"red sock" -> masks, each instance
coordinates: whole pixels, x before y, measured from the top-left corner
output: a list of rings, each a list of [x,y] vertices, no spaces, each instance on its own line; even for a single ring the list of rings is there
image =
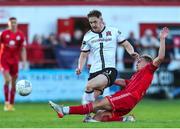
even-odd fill
[[[9,100],[9,86],[5,84],[4,86],[4,90],[5,102],[8,102]]]
[[[16,88],[14,87],[12,87],[10,93],[10,104],[14,104],[14,100],[16,91]]]
[[[69,109],[70,107],[69,114],[88,114],[92,112],[93,111],[93,107],[92,103],[88,103],[88,104],[77,106],[70,106]]]

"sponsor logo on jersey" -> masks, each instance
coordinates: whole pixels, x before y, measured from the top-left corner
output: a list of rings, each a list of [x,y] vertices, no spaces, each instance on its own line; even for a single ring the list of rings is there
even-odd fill
[[[20,40],[22,38],[19,36],[20,35],[16,36],[16,40]]]
[[[107,31],[106,34],[106,36],[112,36],[111,31]]]
[[[6,39],[10,38],[10,35],[6,35]]]
[[[118,29],[118,34],[121,35],[121,33]]]
[[[10,40],[9,42],[9,46],[14,46],[15,45],[15,41],[14,40]]]
[[[112,38],[98,38],[100,39],[92,40],[91,43],[102,42],[107,42],[112,40]]]

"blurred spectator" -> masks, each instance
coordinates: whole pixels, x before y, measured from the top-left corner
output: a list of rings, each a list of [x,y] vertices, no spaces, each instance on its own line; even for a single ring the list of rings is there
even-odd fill
[[[57,61],[59,67],[62,68],[67,69],[76,67],[78,58],[79,56],[79,48],[71,47],[69,47],[71,43],[71,37],[70,33],[60,33],[58,37],[59,37],[58,42],[59,40],[59,44],[55,47],[54,51],[55,49],[55,53]]]
[[[47,37],[49,38],[44,38],[44,40],[42,44],[45,46],[52,46],[54,44],[58,44],[58,42],[55,34],[53,33],[52,33]]]
[[[32,43],[29,45],[28,46],[28,56],[30,63],[30,68],[43,68],[43,63],[42,63],[44,60],[44,54],[42,44],[42,40],[41,36],[40,36],[36,34],[33,39]]]
[[[60,33],[58,37],[58,42],[59,40],[58,47],[63,48],[65,48],[70,45],[71,39],[71,37],[69,33]]]
[[[168,67],[168,70],[172,71],[179,70],[180,70],[180,36],[176,36],[176,38],[175,36],[173,40],[174,42],[174,58],[171,62]]]
[[[53,33],[51,33],[48,38],[43,41],[44,52],[45,54],[45,59],[48,61],[45,65],[46,68],[53,68],[57,67],[55,55],[54,48],[55,47],[58,45],[58,41],[55,34]]]
[[[58,41],[55,34],[53,33],[51,33],[44,43],[46,43],[42,45],[53,46],[58,44]]]
[[[142,46],[142,50],[141,51],[142,53],[140,54],[148,54],[152,56],[154,58],[155,57],[157,53],[156,52],[157,47],[159,46],[159,42],[153,35],[152,30],[148,29],[147,29],[144,34],[142,38],[141,37],[140,42]]]
[[[83,35],[83,33],[80,29],[76,29],[74,32],[74,34],[72,40],[72,44],[76,46],[80,46],[82,41]]]
[[[132,57],[126,52],[128,51],[124,51],[123,59],[124,63],[125,70],[126,69],[131,69],[132,71],[133,68],[133,63],[134,65],[133,61],[134,62]],[[134,36],[134,34],[135,33],[131,32],[130,31],[129,36],[127,39],[131,44],[136,52],[138,51],[136,49],[137,45],[137,41]]]

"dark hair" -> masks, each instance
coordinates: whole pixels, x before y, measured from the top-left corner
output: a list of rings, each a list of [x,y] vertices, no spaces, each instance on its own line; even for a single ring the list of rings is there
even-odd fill
[[[10,17],[9,20],[9,21],[14,20],[18,20],[14,17]]]
[[[149,55],[143,55],[139,58],[143,58],[146,62],[152,62],[153,60],[151,56]]]
[[[100,11],[96,10],[93,10],[89,12],[87,16],[88,18],[91,17],[95,17],[99,18],[103,15],[102,14]]]

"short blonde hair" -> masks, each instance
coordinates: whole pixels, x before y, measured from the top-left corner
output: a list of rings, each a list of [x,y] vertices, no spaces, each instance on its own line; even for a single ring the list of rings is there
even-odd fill
[[[151,56],[146,54],[143,55],[139,57],[142,58],[146,61],[148,62],[152,62],[153,60]]]

